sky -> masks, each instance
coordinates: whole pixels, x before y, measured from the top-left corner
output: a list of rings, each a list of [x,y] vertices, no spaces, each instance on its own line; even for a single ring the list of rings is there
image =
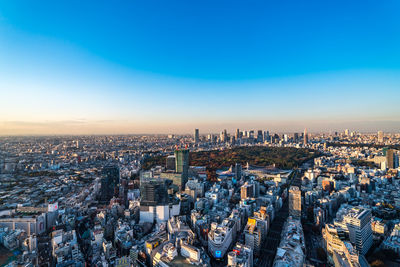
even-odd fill
[[[400,4],[398,0],[377,1],[373,0],[335,1],[225,1],[221,0],[165,1],[31,1],[0,1],[0,135],[75,134],[192,133],[194,128],[199,128],[201,133],[218,132],[224,129],[261,129],[280,132],[298,132],[307,127],[309,132],[351,130],[369,132],[380,130],[400,133]]]

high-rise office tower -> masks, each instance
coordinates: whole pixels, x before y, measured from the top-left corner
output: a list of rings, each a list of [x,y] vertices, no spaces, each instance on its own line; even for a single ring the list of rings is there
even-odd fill
[[[250,130],[248,133],[248,138],[253,139],[254,139],[254,130]]]
[[[383,143],[384,138],[383,131],[378,131],[378,142]]]
[[[344,131],[345,136],[349,136],[349,129],[345,129],[345,133]]]
[[[289,215],[296,218],[300,218],[301,216],[301,203],[302,205],[301,196],[301,192],[299,187],[295,186],[291,186],[289,190]]]
[[[225,128],[220,134],[220,141],[223,142],[227,142],[227,131]]]
[[[242,167],[240,163],[236,163],[235,166],[235,177],[236,181],[239,181],[241,179],[242,173]]]
[[[102,170],[101,188],[101,192],[100,199],[103,201],[108,201],[114,196],[116,188],[117,188],[119,183],[120,177],[120,173],[118,165],[114,165],[110,164],[111,165],[106,165]]]
[[[199,134],[199,129],[195,129],[194,134],[194,143],[197,143],[195,144],[199,143],[200,139]]]
[[[235,136],[235,137],[237,141],[240,137],[240,130],[238,129],[236,129]]]
[[[169,155],[166,159],[166,170],[173,171],[175,171],[176,166],[175,165],[175,156],[173,155]]]
[[[269,142],[270,142],[270,135],[269,131],[264,131],[264,141]]]
[[[299,139],[299,134],[298,133],[294,133],[294,142],[297,143]]]
[[[393,149],[389,149],[386,151],[386,155],[387,167],[390,169],[394,169],[395,167],[395,156],[394,151]]]
[[[185,149],[183,150],[176,150],[175,153],[175,166],[176,164],[175,171],[178,173],[182,173],[181,189],[182,188],[183,190],[188,179],[189,159],[189,150]]]
[[[175,168],[177,173],[180,173],[187,172],[189,165],[189,150],[185,149],[181,149],[179,150],[175,150],[175,162],[176,166]]]
[[[353,207],[345,216],[344,214],[343,220],[348,229],[350,241],[355,245],[358,252],[364,255],[368,252],[373,242],[373,239],[371,225],[371,210],[360,207]]]
[[[140,182],[140,190],[141,198],[140,205],[143,206],[151,206],[164,205],[168,203],[168,197],[167,186],[166,184],[167,180],[154,178],[143,178]]]
[[[235,136],[231,136],[230,141],[233,146],[236,142],[236,140]]]
[[[288,135],[286,134],[285,133],[283,138],[285,142],[288,142]]]
[[[258,130],[257,133],[257,142],[262,143],[263,141],[263,134],[262,130]]]
[[[254,184],[249,184],[246,182],[245,184],[241,186],[241,199],[251,198],[254,197]]]
[[[308,135],[307,130],[305,127],[303,138],[304,136],[304,144],[305,146],[308,142]]]

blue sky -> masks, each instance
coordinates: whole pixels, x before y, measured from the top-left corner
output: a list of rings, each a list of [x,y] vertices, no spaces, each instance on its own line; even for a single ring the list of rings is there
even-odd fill
[[[301,131],[305,126],[311,131],[340,130],[346,128],[365,131],[400,131],[400,30],[400,1],[212,1],[52,1],[0,1],[0,134],[124,133],[191,132],[194,127],[199,127],[202,132],[218,131],[222,128],[257,128],[278,131]]]

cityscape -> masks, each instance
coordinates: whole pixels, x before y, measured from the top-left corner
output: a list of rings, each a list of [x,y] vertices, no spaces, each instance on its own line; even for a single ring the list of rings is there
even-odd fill
[[[378,267],[400,267],[400,1],[339,0],[331,1],[150,0],[96,1],[0,0],[0,267]]]
[[[343,132],[309,134],[306,129],[301,133],[285,134],[273,133],[266,130],[236,130],[233,134],[224,130],[217,134],[203,134],[197,128],[192,135],[158,135],[3,137],[0,144],[1,157],[0,166],[1,189],[0,236],[3,263],[9,261],[8,266],[247,266],[369,266],[381,262],[387,266],[399,264],[400,238],[400,197],[399,160],[400,134],[378,133],[364,134],[347,130]],[[289,170],[286,166],[289,161],[292,165]],[[264,153],[274,156],[263,158]]]

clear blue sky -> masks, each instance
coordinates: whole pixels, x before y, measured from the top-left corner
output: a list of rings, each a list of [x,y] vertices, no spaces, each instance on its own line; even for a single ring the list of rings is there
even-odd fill
[[[200,127],[202,132],[217,131],[223,128],[257,128],[287,131],[297,131],[307,127],[312,131],[342,129],[400,131],[400,2],[396,0],[388,1],[199,1],[15,1],[0,1],[0,134],[43,133],[191,132],[193,127]]]

